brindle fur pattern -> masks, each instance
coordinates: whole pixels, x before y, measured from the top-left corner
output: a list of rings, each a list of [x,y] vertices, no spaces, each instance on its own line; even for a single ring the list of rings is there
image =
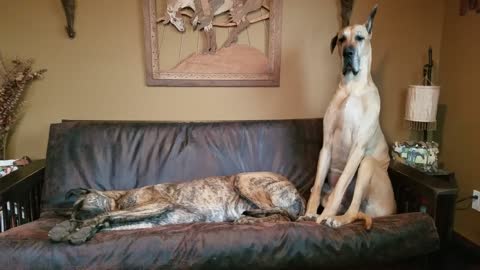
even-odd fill
[[[244,173],[231,176],[217,177],[212,177],[176,184],[159,184],[136,189],[121,191],[100,191],[92,189],[76,189],[68,192],[67,196],[73,195],[78,196],[73,208],[71,219],[56,225],[49,233],[49,238],[56,242],[68,241],[74,244],[80,244],[93,237],[96,232],[102,229],[124,229],[149,227],[159,225],[178,224],[198,222],[235,222],[240,224],[262,222],[294,221],[305,212],[305,202],[291,182],[279,175],[267,172],[257,172],[255,173]]]

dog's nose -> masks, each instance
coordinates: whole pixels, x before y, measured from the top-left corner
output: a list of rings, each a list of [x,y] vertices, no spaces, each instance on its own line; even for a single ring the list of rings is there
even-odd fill
[[[355,49],[352,47],[346,47],[343,52],[343,56],[346,57],[352,57],[354,55]]]

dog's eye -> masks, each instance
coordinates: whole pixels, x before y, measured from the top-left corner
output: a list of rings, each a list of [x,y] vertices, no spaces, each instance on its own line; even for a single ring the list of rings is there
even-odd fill
[[[340,43],[342,43],[346,41],[346,37],[345,36],[341,36],[338,41]]]
[[[357,36],[355,37],[356,41],[362,42],[361,41],[365,40],[365,37],[361,36]]]

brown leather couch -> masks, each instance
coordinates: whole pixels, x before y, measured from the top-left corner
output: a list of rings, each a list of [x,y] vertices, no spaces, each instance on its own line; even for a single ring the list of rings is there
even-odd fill
[[[272,171],[288,177],[297,187],[304,197],[308,198],[315,174],[317,160],[322,140],[322,119],[306,120],[256,121],[207,123],[175,123],[84,121],[67,121],[51,125],[41,200],[41,217],[36,220],[10,230],[0,235],[0,265],[13,269],[385,269],[423,269],[428,263],[428,255],[438,249],[439,242],[434,223],[428,215],[418,213],[404,214],[374,219],[373,230],[366,232],[361,222],[334,229],[310,222],[250,225],[235,225],[230,223],[177,225],[138,230],[101,232],[84,245],[75,246],[64,243],[54,244],[48,240],[47,231],[63,219],[52,212],[56,208],[68,207],[72,202],[63,200],[65,192],[72,188],[82,187],[105,190],[116,189],[128,189],[165,182],[175,182],[215,175],[227,175],[250,171]]]

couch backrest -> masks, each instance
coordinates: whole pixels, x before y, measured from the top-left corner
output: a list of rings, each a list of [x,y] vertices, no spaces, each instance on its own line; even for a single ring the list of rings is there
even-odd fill
[[[263,171],[272,171],[285,176],[291,180],[306,198],[309,194],[309,190],[312,186],[319,152],[322,140],[322,119],[305,120],[251,121],[200,123],[177,123],[90,121],[67,121],[51,125],[47,152],[46,173],[42,197],[44,209],[65,206],[64,193],[71,189],[80,187],[104,190],[127,189],[167,182],[178,182],[210,176],[230,175],[242,172]]]

